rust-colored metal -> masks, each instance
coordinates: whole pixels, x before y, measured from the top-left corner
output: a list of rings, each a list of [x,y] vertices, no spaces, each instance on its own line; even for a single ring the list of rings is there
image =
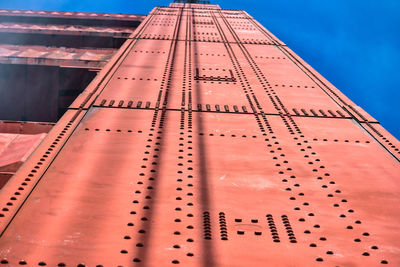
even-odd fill
[[[21,134],[30,135],[35,134],[48,133],[52,128],[55,124],[55,123],[36,122],[22,121],[0,121],[0,133],[13,134]]]
[[[43,133],[31,135],[21,134],[5,134],[1,133],[0,136],[0,189],[11,178],[20,167],[23,163],[36,148],[44,138],[47,135]]]
[[[2,190],[0,196],[0,262],[5,265],[54,266],[360,266],[400,265],[399,240],[400,143],[381,127],[379,123],[352,102],[245,12],[238,10],[224,10],[212,5],[174,3],[169,7],[156,7],[74,103],[18,172]]]
[[[23,122],[20,121],[0,121],[0,189],[2,188],[27,159],[45,137],[54,125],[54,123]]]
[[[12,17],[18,17],[18,20],[26,20],[20,18],[44,18],[45,20],[49,20],[49,18],[61,19],[76,19],[74,20],[82,19],[86,19],[85,24],[89,24],[96,20],[102,19],[100,20],[110,21],[113,23],[120,21],[131,21],[129,22],[138,21],[143,21],[146,17],[145,15],[125,14],[105,13],[87,12],[53,11],[31,10],[22,10],[4,9],[0,9],[0,16],[5,17],[1,20],[9,21]]]
[[[17,64],[36,65],[59,66],[66,68],[102,68],[109,60],[116,51],[116,49],[87,49],[89,48],[81,49],[36,46],[6,45],[0,45],[0,64]]]

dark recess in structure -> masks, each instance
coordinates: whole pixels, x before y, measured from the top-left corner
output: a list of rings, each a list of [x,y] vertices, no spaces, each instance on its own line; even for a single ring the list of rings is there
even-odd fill
[[[143,19],[143,16],[131,17],[113,17],[106,14],[98,14],[94,17],[87,13],[81,18],[77,16],[66,17],[62,13],[57,16],[49,15],[31,15],[23,14],[13,15],[11,11],[0,15],[0,23],[4,26],[0,32],[0,50],[3,46],[6,52],[1,54],[2,62],[0,66],[0,120],[30,121],[41,122],[57,122],[77,96],[83,91],[97,74],[97,70],[103,66],[108,58],[99,52],[98,56],[95,49],[110,50],[109,57],[122,46],[125,41]],[[20,51],[11,49],[12,55],[6,53],[9,45],[23,47]],[[64,48],[81,49],[80,53],[67,52],[63,57]],[[58,25],[56,27],[32,27],[36,25]],[[49,52],[44,54],[37,51],[45,51],[49,47]],[[89,69],[95,65],[96,70]],[[58,54],[55,58],[51,53]],[[68,30],[70,26],[75,30]],[[87,54],[83,52],[87,48]]]
[[[0,32],[0,39],[2,44],[17,45],[30,45],[49,46],[58,47],[81,48],[89,47],[94,48],[112,48],[116,49],[120,48],[126,39],[122,37],[118,38],[111,36],[98,36],[82,35],[54,34],[24,33],[20,33]],[[126,33],[125,35],[126,37],[130,34]]]
[[[74,100],[87,86],[96,75],[97,73],[89,69],[77,68],[66,68],[55,66],[25,65],[9,64],[0,64],[0,120],[30,121],[47,122],[57,122],[60,117],[64,114],[68,107]]]
[[[7,15],[9,16],[0,16],[0,23],[6,22],[15,23],[39,24],[44,25],[56,24],[57,25],[74,25],[89,26],[112,27],[120,27],[135,28],[140,25],[141,21],[137,20],[117,20],[109,19],[111,20],[105,19],[91,19],[83,18],[85,19],[73,18],[47,17],[27,16],[13,16]]]

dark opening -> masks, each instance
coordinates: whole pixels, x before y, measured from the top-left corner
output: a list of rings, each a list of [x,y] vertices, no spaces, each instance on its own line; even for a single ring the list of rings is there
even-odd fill
[[[36,45],[50,47],[59,47],[82,48],[88,47],[93,48],[120,48],[125,41],[129,34],[130,33],[121,33],[120,36],[111,36],[111,34],[108,36],[96,36],[72,34],[50,34],[28,33],[0,32],[0,39],[2,44],[19,45]]]
[[[0,120],[26,121],[49,122],[57,122],[60,117],[64,114],[68,107],[75,99],[88,85],[97,73],[89,69],[77,68],[66,68],[55,66],[0,64]]]
[[[142,20],[132,20],[100,19],[94,19],[71,17],[72,18],[58,17],[50,17],[30,16],[26,16],[16,15],[17,16],[8,15],[6,16],[0,16],[0,22],[2,23],[6,22],[13,23],[17,23],[40,24],[45,25],[49,24],[62,25],[73,25],[92,26],[115,27],[121,27],[134,28],[138,27]]]

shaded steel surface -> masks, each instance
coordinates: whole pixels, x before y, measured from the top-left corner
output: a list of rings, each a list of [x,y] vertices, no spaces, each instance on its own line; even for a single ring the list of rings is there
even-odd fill
[[[35,46],[9,45],[0,45],[0,63],[5,64],[16,64],[39,65],[44,65],[81,68],[102,68],[109,60],[115,52],[115,49],[93,49],[87,48],[83,49]]]
[[[175,4],[168,7],[156,7],[73,104],[0,194],[1,212],[0,262],[5,265],[93,266],[361,266],[400,265],[399,211],[399,142],[381,127],[379,123],[351,101],[244,11],[222,10],[217,6]]]
[[[86,19],[85,24],[90,24],[91,21],[99,20],[120,21],[141,21],[145,19],[146,15],[124,14],[107,13],[85,12],[57,11],[28,10],[0,9],[0,15],[3,21],[9,21],[13,17],[18,17],[18,20],[21,20],[21,17],[30,18],[43,18],[47,20],[50,18],[61,19],[59,18],[70,19]]]

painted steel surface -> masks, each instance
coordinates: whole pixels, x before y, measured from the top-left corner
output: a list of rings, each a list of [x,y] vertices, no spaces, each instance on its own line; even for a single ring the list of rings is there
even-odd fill
[[[216,6],[186,5],[173,4],[169,7],[156,7],[54,127],[40,146],[0,193],[1,212],[0,262],[5,265],[54,266],[328,266],[361,266],[400,265],[399,249],[400,187],[399,143],[374,120],[316,72],[244,11],[222,10]]]
[[[117,49],[91,49],[87,48],[83,49],[34,46],[10,45],[0,45],[0,63],[5,64],[15,64],[38,65],[44,65],[81,68],[102,68],[110,59]]]
[[[53,11],[31,10],[0,9],[0,16],[5,17],[11,17],[16,16],[20,17],[37,18],[47,18],[51,17],[56,18],[61,18],[70,19],[68,18],[77,19],[84,19],[88,21],[102,19],[100,20],[108,20],[135,21],[139,20],[142,21],[145,19],[145,15],[125,14],[105,13],[87,12]]]

